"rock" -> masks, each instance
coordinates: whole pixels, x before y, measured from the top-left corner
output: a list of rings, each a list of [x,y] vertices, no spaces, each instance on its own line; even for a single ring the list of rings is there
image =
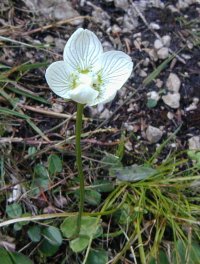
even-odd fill
[[[100,115],[100,119],[107,119],[111,116],[111,112],[106,108]]]
[[[170,112],[168,112],[167,115],[168,119],[171,120],[174,118],[174,113]]]
[[[107,41],[104,41],[102,44],[104,52],[113,50],[113,47],[111,43]]]
[[[61,113],[65,110],[64,109],[63,105],[55,103],[52,105],[52,110],[57,113]]]
[[[197,108],[197,106],[199,102],[199,98],[195,98],[197,97],[193,98],[193,102],[184,110],[189,111],[196,110]]]
[[[190,60],[192,58],[191,55],[182,53],[181,56],[183,58],[186,60]]]
[[[176,93],[178,93],[180,89],[181,83],[181,82],[177,74],[173,73],[170,73],[168,78],[166,82],[166,86],[169,91]]]
[[[121,32],[122,31],[120,27],[118,25],[114,24],[112,27],[112,32],[113,34],[117,34]]]
[[[188,140],[189,149],[192,150],[200,150],[200,136],[194,136]]]
[[[127,0],[114,0],[114,4],[116,8],[117,7],[123,9],[123,10],[127,10],[127,9],[129,6],[129,1]]]
[[[147,57],[146,57],[143,62],[143,65],[147,67],[149,65],[150,61],[151,60]]]
[[[176,7],[179,9],[185,9],[189,7],[189,5],[199,2],[199,0],[178,0],[178,4],[177,2]]]
[[[152,60],[157,61],[158,59],[158,57],[156,51],[153,49],[148,49],[145,51],[147,51],[149,56]]]
[[[160,98],[159,94],[155,91],[151,91],[147,93],[147,97],[150,99],[155,100],[157,102]]]
[[[43,0],[23,0],[27,7],[33,11],[39,13],[47,18],[59,20],[61,20],[73,18],[80,16],[80,14],[73,8],[71,3],[70,1],[62,0],[47,0],[49,1]],[[73,25],[78,25],[84,22],[82,18],[78,18],[74,20],[69,23]]]
[[[149,142],[152,143],[157,143],[161,138],[163,134],[163,130],[162,132],[159,128],[154,127],[150,125],[149,125],[146,131],[146,136]]]
[[[167,47],[163,47],[157,51],[157,54],[159,59],[163,59],[163,60],[167,58],[168,58],[169,54],[169,49]]]
[[[179,10],[173,5],[168,5],[167,8],[173,13],[179,13]]]
[[[12,193],[8,199],[7,200],[8,203],[14,202],[19,199],[22,193],[22,189],[20,185],[21,184],[18,184],[12,187]]]
[[[148,47],[150,44],[150,42],[146,40],[147,41],[142,41],[141,44],[145,47],[143,48],[148,48]]]
[[[58,51],[63,51],[64,48],[66,44],[66,40],[58,38],[56,38],[54,39],[55,43],[55,46]]]
[[[156,23],[152,22],[149,24],[149,27],[154,30],[159,30],[160,29],[160,25]]]
[[[138,16],[135,14],[135,10],[133,8],[129,8],[124,16],[123,27],[123,31],[126,32],[130,32],[137,28],[138,24],[139,24],[138,20]]]
[[[126,150],[131,151],[133,150],[133,146],[130,140],[129,140],[125,142],[125,146]]]
[[[107,12],[104,11],[100,8],[96,8],[94,9],[96,10],[92,11],[92,15],[95,19],[95,20],[98,24],[102,24],[100,25],[104,28],[109,28],[110,26],[110,17]]]
[[[161,40],[157,39],[156,39],[154,43],[154,48],[157,50],[161,49],[163,46],[163,44]]]
[[[129,130],[129,132],[134,130],[134,126],[127,123],[124,123],[124,127],[125,127],[128,132]]]
[[[162,88],[163,84],[163,81],[162,80],[158,78],[158,79],[155,80],[155,83],[158,88]]]
[[[171,42],[171,37],[168,35],[166,35],[162,37],[162,42],[165,47],[169,47]]]
[[[50,35],[47,35],[44,39],[45,42],[48,43],[53,43],[54,42],[54,38]]]
[[[145,76],[146,78],[147,74],[144,70],[141,69],[139,72],[139,76],[144,78]]]
[[[162,96],[162,98],[165,104],[169,106],[174,109],[176,109],[180,107],[180,94],[178,93],[173,93],[175,94],[169,93],[166,95]]]
[[[141,32],[136,32],[138,33],[133,34],[133,38],[140,38],[141,40],[142,34]]]

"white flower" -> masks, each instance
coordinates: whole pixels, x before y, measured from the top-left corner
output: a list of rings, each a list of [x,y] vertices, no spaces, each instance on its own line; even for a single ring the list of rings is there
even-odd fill
[[[123,52],[119,51],[110,51],[103,53],[102,45],[94,33],[86,29],[78,28],[69,39],[64,49],[64,61],[58,61],[53,63],[47,68],[45,76],[48,84],[55,94],[66,99],[71,99],[78,103],[85,104],[92,106],[101,103],[105,103],[112,100],[115,96],[118,90],[119,90],[129,77],[132,71],[133,65],[131,58]]]

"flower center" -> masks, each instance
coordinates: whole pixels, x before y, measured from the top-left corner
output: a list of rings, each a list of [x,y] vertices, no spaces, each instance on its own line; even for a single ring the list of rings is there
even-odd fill
[[[80,73],[78,77],[78,80],[77,81],[79,85],[84,85],[92,87],[93,85],[94,80],[92,79],[94,79],[92,75],[89,73],[87,73],[83,74],[85,73]]]
[[[102,83],[102,81],[100,73],[95,73],[90,71],[88,72],[83,72],[79,73],[73,77],[72,89],[83,87],[89,87],[94,89],[98,91],[99,91],[100,87],[100,86]]]

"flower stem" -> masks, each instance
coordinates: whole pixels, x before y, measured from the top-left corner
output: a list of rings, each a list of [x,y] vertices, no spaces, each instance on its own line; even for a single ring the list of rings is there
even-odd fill
[[[83,213],[84,201],[84,178],[82,165],[81,148],[81,142],[82,124],[82,118],[84,105],[78,103],[77,106],[76,126],[76,163],[78,171],[78,174],[80,186],[79,193],[80,197],[79,204],[79,211],[77,219],[77,228],[76,232],[77,236],[80,232],[81,224],[81,218]]]

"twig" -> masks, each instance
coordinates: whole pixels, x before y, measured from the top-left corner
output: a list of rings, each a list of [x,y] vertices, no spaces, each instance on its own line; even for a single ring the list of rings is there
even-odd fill
[[[55,117],[60,118],[69,118],[74,120],[76,119],[75,112],[73,115],[67,114],[59,113],[49,110],[45,110],[42,108],[29,106],[27,105],[19,104],[17,105],[24,109],[39,113]],[[83,117],[83,120],[86,121],[92,121],[92,119],[91,118],[87,118]]]
[[[22,33],[22,36],[25,36],[40,32],[42,32],[49,29],[54,27],[58,27],[63,25],[65,24],[69,24],[74,21],[78,19],[86,19],[90,20],[93,19],[89,16],[79,16],[75,17],[68,19],[63,20],[56,22],[53,23],[48,25],[37,28],[27,32]]]

